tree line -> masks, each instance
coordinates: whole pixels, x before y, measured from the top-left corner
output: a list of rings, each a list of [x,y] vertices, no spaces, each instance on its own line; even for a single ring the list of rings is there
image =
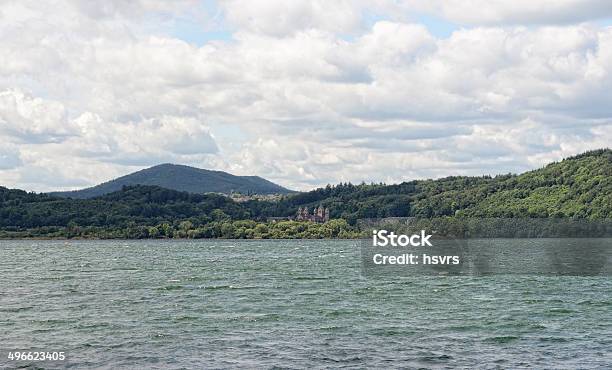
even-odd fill
[[[472,177],[455,176],[434,180],[411,181],[393,185],[343,183],[306,192],[286,195],[275,201],[257,200],[238,202],[220,194],[194,194],[166,189],[154,186],[129,186],[117,192],[90,199],[70,199],[0,187],[0,237],[63,237],[138,238],[178,237],[197,238],[287,238],[351,237],[357,234],[357,221],[361,219],[395,217],[439,218],[564,218],[597,220],[612,218],[612,150],[604,149],[589,152],[519,175],[508,175]],[[292,217],[300,206],[312,208],[320,205],[330,208],[332,221],[325,224],[304,223],[292,221],[268,222],[271,217]]]

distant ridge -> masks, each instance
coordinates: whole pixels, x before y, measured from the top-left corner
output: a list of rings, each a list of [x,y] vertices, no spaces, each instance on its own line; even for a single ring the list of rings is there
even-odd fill
[[[392,185],[343,183],[280,197],[256,197],[250,201],[236,201],[220,194],[196,194],[153,185],[132,185],[93,199],[70,199],[0,187],[0,239],[39,237],[64,238],[225,238],[229,239],[258,238],[284,239],[293,238],[356,237],[351,225],[357,225],[359,220],[376,218],[415,217],[426,219],[468,220],[518,218],[581,220],[602,220],[593,232],[607,231],[612,219],[612,149],[603,149],[586,152],[519,175],[511,174],[492,176],[451,176],[434,180],[414,180]],[[151,179],[151,171],[175,179],[185,170],[197,179],[202,174],[232,179],[237,177],[220,172],[199,170],[183,166],[166,165],[125,176],[129,179],[140,176]],[[300,209],[330,208],[330,224],[305,224],[290,220]],[[124,177],[76,194],[82,196],[127,183]]]
[[[124,186],[143,185],[157,186],[174,190],[200,194],[207,193],[221,193],[228,194],[235,192],[246,194],[284,194],[293,192],[258,176],[237,176],[221,171],[207,170],[183,165],[169,164],[161,164],[156,166],[141,170],[89,188],[80,190],[50,193],[58,196],[79,199],[84,199],[96,197],[121,190]]]

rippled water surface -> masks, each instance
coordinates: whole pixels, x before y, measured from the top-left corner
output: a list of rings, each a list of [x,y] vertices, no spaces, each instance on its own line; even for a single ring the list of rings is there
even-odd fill
[[[37,364],[44,367],[163,368],[289,367],[294,368],[355,367],[402,367],[445,368],[463,367],[610,368],[612,364],[612,286],[611,277],[532,277],[510,276],[466,277],[405,277],[389,280],[366,278],[361,276],[358,242],[347,241],[0,241],[0,367],[29,366],[29,362],[7,362],[8,350],[66,351],[69,360],[64,362]]]

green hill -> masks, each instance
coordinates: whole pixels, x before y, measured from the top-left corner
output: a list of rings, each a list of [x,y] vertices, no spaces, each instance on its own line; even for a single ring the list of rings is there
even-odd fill
[[[398,216],[435,217],[444,216],[501,217],[564,217],[600,219],[612,217],[612,149],[603,149],[589,152],[548,165],[543,168],[517,175],[507,175],[475,177],[450,177],[434,180],[412,181],[394,185],[372,184],[342,184],[295,195],[284,199],[276,205],[276,212],[287,216],[302,206],[312,207],[320,205],[331,208],[331,218],[343,218],[353,222],[357,219]]]
[[[105,237],[148,237],[180,235],[189,235],[201,237],[254,237],[258,236],[281,237],[311,237],[335,235],[356,235],[349,225],[354,225],[358,219],[383,217],[410,216],[429,218],[440,217],[478,217],[612,219],[612,150],[604,149],[588,152],[523,174],[475,177],[450,177],[434,180],[412,181],[394,185],[374,184],[340,184],[302,193],[288,194],[275,201],[252,200],[238,203],[225,196],[216,194],[197,194],[144,185],[128,186],[112,193],[89,199],[73,199],[8,189],[0,187],[0,237],[56,236]],[[332,217],[334,223],[321,227],[293,221],[280,222],[274,225],[266,223],[267,217],[289,217],[294,215],[299,207],[313,208],[320,205],[330,208]],[[166,230],[160,235],[159,227]]]
[[[601,219],[606,218],[612,218],[612,150],[599,150],[582,154],[557,163],[553,163],[541,169],[510,177],[499,182],[492,182],[486,190],[491,192],[474,204],[469,204],[461,214],[472,216],[501,216],[514,217],[518,216],[541,217],[571,217]]]
[[[505,175],[492,178],[485,178],[480,182],[475,182],[470,185],[463,185],[461,181],[470,181],[464,178],[436,183],[426,182],[421,185],[430,196],[420,198],[414,205],[414,214],[423,216],[440,215],[455,215],[479,217],[567,217],[600,219],[605,218],[612,218],[612,151],[608,149],[589,152],[548,165],[543,168],[518,175]],[[448,187],[437,191],[439,185]]]
[[[51,193],[58,196],[81,199],[91,198],[121,190],[125,186],[142,185],[157,186],[169,189],[199,194],[208,193],[220,193],[229,194],[233,192],[245,194],[288,194],[289,190],[257,176],[236,176],[225,172],[206,170],[182,165],[168,164],[162,164],[133,173],[90,188],[74,191]]]

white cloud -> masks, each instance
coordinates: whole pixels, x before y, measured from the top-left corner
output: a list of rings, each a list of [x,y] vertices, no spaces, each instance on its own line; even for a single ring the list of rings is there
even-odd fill
[[[234,33],[231,40],[210,42],[199,47],[168,35],[166,22],[178,22],[196,5],[189,3],[111,1],[98,4],[59,0],[51,3],[5,2],[0,5],[0,133],[0,183],[42,191],[93,184],[159,162],[175,162],[262,176],[299,189],[341,181],[395,181],[433,176],[519,171],[586,150],[609,145],[612,99],[607,91],[612,82],[612,28],[581,22],[607,14],[607,6],[583,1],[584,8],[563,21],[562,15],[577,9],[577,2],[561,2],[553,15],[541,10],[550,5],[521,2],[517,9],[507,7],[505,2],[436,2],[428,9],[407,2],[317,1],[226,1],[219,3]],[[461,29],[444,39],[437,38],[423,25],[408,21],[410,13],[432,12],[463,24],[488,25]],[[405,16],[388,13],[404,8]],[[532,26],[536,24],[559,24],[555,26]],[[156,30],[156,20],[165,25]]]
[[[75,135],[75,126],[68,121],[66,111],[61,103],[35,98],[20,91],[16,90],[8,90],[4,91],[0,91],[0,133],[7,136],[23,142],[61,142],[66,136]]]
[[[430,0],[425,2],[418,0],[405,0],[401,2],[404,8],[411,10],[417,9],[431,12],[454,22],[471,25],[497,25],[510,24],[515,25],[538,24],[566,24],[612,17],[612,3],[604,0],[516,0],[512,1],[500,0]]]
[[[82,129],[83,134],[69,143],[76,154],[104,161],[124,164],[145,165],[153,165],[166,160],[178,160],[182,156],[214,154],[219,150],[207,127],[201,122],[194,118],[163,116],[157,119],[150,119],[133,122],[106,122],[99,116],[90,113],[86,113],[74,120]]]
[[[236,26],[241,32],[259,33],[272,36],[284,36],[299,31],[306,31],[314,29],[337,33],[350,33],[360,26],[362,21],[362,6],[359,1],[341,0],[334,1],[312,0],[297,0],[293,1],[275,0],[260,1],[238,0],[227,0],[221,2],[229,22]]]

